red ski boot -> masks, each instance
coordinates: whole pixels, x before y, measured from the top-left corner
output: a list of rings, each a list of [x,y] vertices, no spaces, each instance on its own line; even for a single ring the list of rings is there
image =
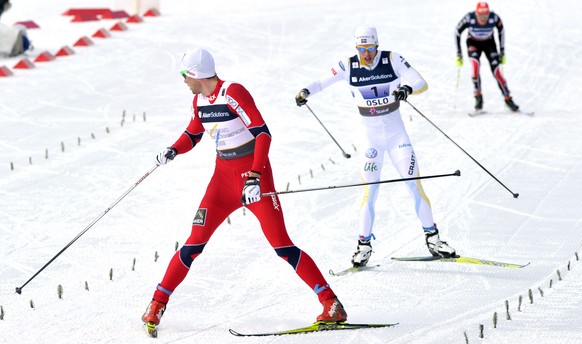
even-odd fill
[[[326,300],[322,303],[324,309],[322,314],[316,318],[317,321],[330,322],[345,322],[347,319],[347,314],[343,306],[336,296],[330,299]]]

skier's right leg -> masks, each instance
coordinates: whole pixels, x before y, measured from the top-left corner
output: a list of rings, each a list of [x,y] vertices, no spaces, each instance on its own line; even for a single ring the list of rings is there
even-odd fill
[[[469,58],[472,67],[471,76],[474,87],[475,106],[475,110],[481,110],[483,107],[483,99],[481,89],[480,66],[480,58],[482,50],[476,46],[469,43],[467,46]]]
[[[141,319],[146,323],[151,322],[158,325],[171,295],[176,288],[184,279],[188,273],[193,260],[202,252],[206,244],[218,226],[226,219],[228,215],[241,206],[238,196],[228,197],[229,185],[230,183],[223,178],[219,172],[215,172],[207,188],[205,195],[202,200],[194,218],[192,227],[192,231],[185,243],[174,255],[171,259],[165,274],[161,282],[157,286],[152,300]]]

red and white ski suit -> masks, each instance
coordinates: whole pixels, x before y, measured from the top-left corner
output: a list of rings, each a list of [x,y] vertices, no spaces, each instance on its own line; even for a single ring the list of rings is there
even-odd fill
[[[202,251],[217,227],[234,211],[242,206],[241,197],[244,184],[251,170],[261,174],[260,181],[261,194],[275,191],[272,172],[268,157],[271,135],[250,93],[240,84],[219,80],[215,89],[208,97],[198,94],[194,97],[191,120],[185,131],[172,146],[180,155],[190,151],[201,139],[205,132],[215,141],[217,154],[215,170],[193,221],[191,233],[183,246],[175,254],[171,260],[164,277],[154,294],[154,300],[166,303],[174,290],[185,278],[193,261]],[[277,195],[263,197],[259,201],[246,206],[258,219],[265,237],[278,255],[289,263],[300,277],[318,296],[321,302],[336,297],[318,268],[308,254],[294,245],[286,230],[281,204]]]

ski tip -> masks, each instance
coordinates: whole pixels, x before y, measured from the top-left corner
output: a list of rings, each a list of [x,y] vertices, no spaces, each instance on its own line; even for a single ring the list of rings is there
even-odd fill
[[[229,331],[232,335],[237,336],[244,336],[240,333],[239,333],[232,329],[229,329]]]

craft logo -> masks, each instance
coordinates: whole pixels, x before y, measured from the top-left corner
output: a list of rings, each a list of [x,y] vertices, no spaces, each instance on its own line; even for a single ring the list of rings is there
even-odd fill
[[[206,216],[207,210],[206,208],[199,208],[197,211],[192,224],[194,225],[203,226],[205,225]]]
[[[412,176],[414,174],[415,162],[415,157],[413,153],[411,156],[411,163],[409,169],[408,174]]]

